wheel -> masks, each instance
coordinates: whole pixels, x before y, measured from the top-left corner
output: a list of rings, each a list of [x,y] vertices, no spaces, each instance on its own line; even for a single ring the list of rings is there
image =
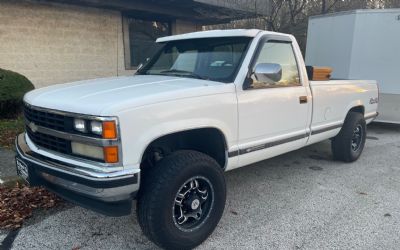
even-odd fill
[[[355,112],[349,112],[346,118],[342,128],[338,135],[332,139],[331,146],[334,159],[346,162],[352,162],[357,160],[360,156],[363,150],[365,144],[366,138],[366,123],[364,117],[361,113]]]
[[[148,170],[142,179],[142,186],[138,196],[137,213],[139,223],[146,237],[162,248],[173,249],[190,249],[195,247],[202,243],[213,231],[217,225],[223,213],[226,199],[226,191],[224,175],[223,171],[218,163],[212,158],[200,152],[184,150],[175,152],[167,156],[161,160],[153,167]]]

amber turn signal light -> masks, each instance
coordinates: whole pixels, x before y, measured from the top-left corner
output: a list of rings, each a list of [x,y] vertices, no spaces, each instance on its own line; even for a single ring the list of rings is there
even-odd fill
[[[103,124],[103,129],[102,134],[104,139],[113,139],[117,138],[116,125],[114,121],[104,121]]]
[[[119,161],[118,152],[118,147],[116,146],[106,146],[108,147],[104,147],[104,159],[106,163],[117,163]]]

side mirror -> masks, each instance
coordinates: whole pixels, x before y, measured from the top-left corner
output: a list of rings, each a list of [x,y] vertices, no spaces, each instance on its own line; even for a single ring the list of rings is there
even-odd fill
[[[253,73],[257,81],[262,82],[269,82],[273,81],[274,82],[278,82],[281,80],[282,76],[282,68],[280,64],[268,63],[261,63],[257,64]]]

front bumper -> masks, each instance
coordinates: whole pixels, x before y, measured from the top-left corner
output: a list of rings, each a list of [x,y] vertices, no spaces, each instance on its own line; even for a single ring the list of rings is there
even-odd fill
[[[125,170],[111,173],[107,173],[84,169],[78,166],[68,165],[62,162],[37,154],[31,150],[25,140],[24,134],[20,134],[16,139],[16,149],[17,153],[16,158],[21,161],[26,165],[28,174],[27,180],[31,186],[43,186],[67,200],[68,200],[81,206],[109,216],[121,216],[130,214],[132,206],[132,199],[134,199],[139,188],[140,170],[134,169],[129,171]]]

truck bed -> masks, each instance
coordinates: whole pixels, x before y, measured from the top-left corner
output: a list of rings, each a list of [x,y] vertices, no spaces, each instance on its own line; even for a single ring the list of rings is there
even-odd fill
[[[359,106],[364,106],[365,108],[363,112],[366,119],[367,123],[371,122],[376,115],[376,113],[378,102],[378,90],[376,81],[368,80],[331,80],[327,81],[310,81],[310,87],[313,94],[313,106],[311,126],[311,131],[317,131],[325,128],[342,125],[345,119],[347,113],[352,107]],[[311,141],[319,139],[317,135],[310,139]],[[339,132],[339,129],[335,131],[332,131],[332,136]]]

